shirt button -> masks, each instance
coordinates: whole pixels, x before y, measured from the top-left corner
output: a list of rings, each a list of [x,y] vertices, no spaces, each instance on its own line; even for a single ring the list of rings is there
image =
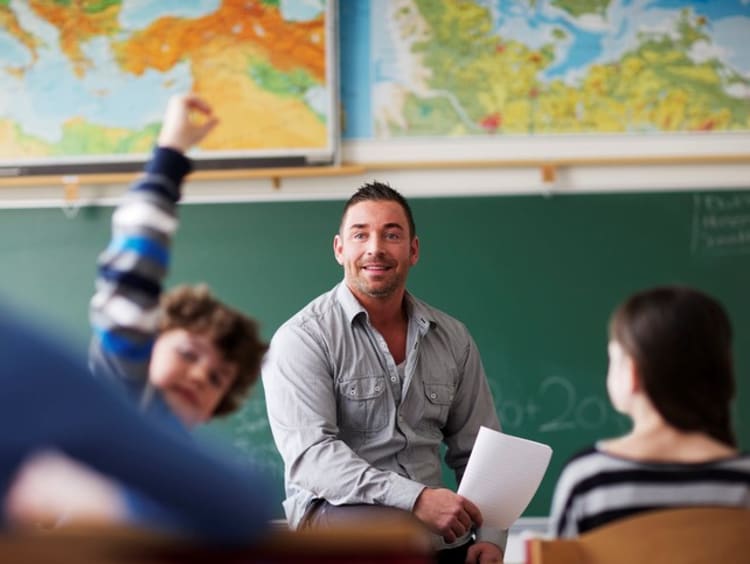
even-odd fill
[[[437,394],[433,392],[433,393],[430,394],[431,399],[435,399],[437,398]]]
[[[394,376],[391,376],[390,380],[395,383],[397,380],[398,379]]]

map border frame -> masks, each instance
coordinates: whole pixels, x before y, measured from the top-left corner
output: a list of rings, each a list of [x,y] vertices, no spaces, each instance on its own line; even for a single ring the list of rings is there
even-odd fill
[[[337,165],[340,161],[340,151],[341,141],[339,131],[340,116],[338,54],[338,0],[324,0],[324,24],[326,35],[326,50],[325,59],[326,71],[328,118],[326,126],[326,147],[319,149],[290,148],[266,150],[213,151],[205,152],[192,150],[189,154],[194,170],[232,170]],[[150,157],[149,152],[91,155],[71,155],[62,157],[21,159],[0,157],[0,179],[26,176],[123,173],[141,171]]]

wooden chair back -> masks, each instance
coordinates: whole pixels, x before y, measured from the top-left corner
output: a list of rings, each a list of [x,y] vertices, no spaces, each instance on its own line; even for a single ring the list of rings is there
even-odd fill
[[[530,539],[526,541],[526,560],[527,564],[708,564],[750,564],[750,510],[730,508],[703,507],[652,511],[617,521],[585,533],[574,539]]]

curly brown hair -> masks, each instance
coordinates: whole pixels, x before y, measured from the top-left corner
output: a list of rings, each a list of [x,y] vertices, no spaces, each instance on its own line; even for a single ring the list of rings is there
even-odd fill
[[[194,286],[181,285],[163,294],[160,305],[162,314],[160,332],[180,328],[194,333],[208,336],[227,361],[236,363],[238,367],[236,378],[214,411],[214,416],[226,415],[237,410],[245,399],[258,377],[263,356],[269,345],[260,339],[258,323],[251,318],[216,299],[204,283]]]

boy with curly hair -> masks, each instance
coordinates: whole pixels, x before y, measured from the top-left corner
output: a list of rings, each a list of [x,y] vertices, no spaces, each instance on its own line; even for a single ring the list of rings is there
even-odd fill
[[[170,411],[188,428],[236,410],[257,378],[262,358],[268,346],[260,338],[256,321],[217,300],[205,286],[181,286],[162,294],[162,283],[168,272],[171,239],[178,225],[177,208],[183,179],[191,171],[191,163],[184,153],[205,137],[218,121],[209,105],[196,95],[188,94],[170,99],[156,148],[143,176],[137,180],[113,215],[113,235],[109,247],[99,256],[95,295],[91,302],[90,315],[94,335],[90,352],[90,362],[93,372],[117,379],[151,411]]]
[[[147,418],[101,379],[80,370],[72,354],[4,312],[0,319],[4,365],[0,377],[7,397],[0,407],[4,420],[20,422],[24,434],[10,433],[0,449],[0,521],[20,526],[57,526],[78,521],[145,525],[219,542],[244,543],[259,537],[268,527],[272,504],[266,477],[256,468],[192,440],[184,429],[237,409],[256,377],[266,347],[253,320],[217,300],[204,285],[177,288],[162,295],[162,283],[168,269],[170,241],[177,226],[176,211],[182,181],[191,167],[183,152],[203,138],[217,123],[209,105],[190,93],[170,100],[157,146],[143,176],[134,185],[113,215],[113,239],[99,259],[95,294],[91,302],[92,341],[90,359],[92,372],[120,384],[146,404]],[[45,390],[44,418],[27,406],[39,400],[39,390]]]

